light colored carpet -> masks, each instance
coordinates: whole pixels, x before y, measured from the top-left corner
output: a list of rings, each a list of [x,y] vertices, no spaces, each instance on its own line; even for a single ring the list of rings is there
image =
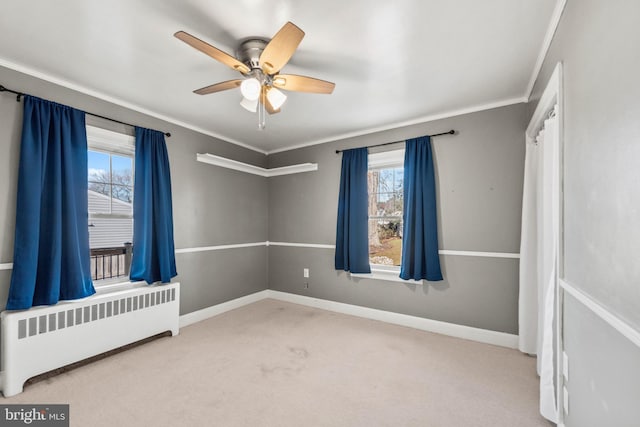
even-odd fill
[[[179,335],[154,341],[27,387],[22,394],[1,401],[5,403],[70,403],[71,426],[368,426],[459,426],[463,427],[484,426],[550,426],[538,413],[538,381],[535,371],[535,360],[516,351],[273,300],[264,300],[182,329]]]

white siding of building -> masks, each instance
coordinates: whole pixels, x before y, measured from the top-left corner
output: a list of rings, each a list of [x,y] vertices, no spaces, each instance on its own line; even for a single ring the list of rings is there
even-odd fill
[[[127,242],[132,242],[133,228],[133,219],[127,218],[91,217],[90,214],[89,225],[90,248],[121,247]],[[108,213],[109,209],[109,197],[99,193],[89,190],[88,193],[90,213]],[[113,199],[113,213],[120,214],[132,214],[132,204]]]

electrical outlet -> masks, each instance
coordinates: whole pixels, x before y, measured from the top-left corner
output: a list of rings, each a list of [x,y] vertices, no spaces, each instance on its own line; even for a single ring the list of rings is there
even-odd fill
[[[304,287],[305,289],[309,289],[309,283],[307,282],[305,282]]]
[[[304,278],[308,278],[310,277],[309,274],[309,268],[304,268],[303,271],[303,276]]]
[[[563,350],[563,357],[562,370],[565,383],[569,381],[569,372],[568,374],[569,368],[569,362],[568,355]]]

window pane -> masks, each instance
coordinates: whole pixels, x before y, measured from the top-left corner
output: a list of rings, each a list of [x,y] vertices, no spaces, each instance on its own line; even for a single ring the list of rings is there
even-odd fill
[[[93,151],[88,151],[88,175],[89,181],[96,180],[96,179],[108,182],[109,170],[109,154]]]
[[[379,171],[379,187],[378,192],[387,192],[392,191],[393,187],[393,170],[389,169],[383,169]]]
[[[377,264],[399,266],[401,262],[402,240],[401,235],[402,227],[400,218],[389,220],[369,220],[369,236],[375,236],[374,239],[370,239],[369,251],[370,263]]]
[[[379,195],[377,208],[377,216],[397,216],[401,215],[401,212],[398,212],[395,206],[395,202],[394,193],[380,193]]]
[[[112,188],[113,200],[112,209],[112,213],[132,213],[133,187],[121,185],[113,185]]]
[[[394,191],[398,191],[402,192],[403,188],[403,182],[404,172],[403,168],[397,168],[395,169],[394,170]]]
[[[90,213],[110,213],[110,198],[111,190],[110,185],[109,154],[93,151],[88,151],[88,209]]]
[[[369,221],[368,226],[370,262],[373,264],[399,266],[401,262],[402,230],[403,188],[403,168],[389,168],[369,171],[368,178],[369,204]]]
[[[122,185],[131,186],[133,185],[132,166],[133,157],[129,157],[117,155],[112,155],[112,176],[113,184],[117,184]]]
[[[91,273],[94,281],[105,279],[124,277],[128,276],[131,247],[124,244],[132,241],[133,229],[132,210],[133,188],[133,156],[111,153],[105,147],[101,146],[98,151],[88,150],[88,195],[90,216],[89,221],[90,259]]]
[[[395,197],[394,200],[394,211],[398,216],[402,216],[403,212],[403,195],[401,192],[397,192]]]
[[[104,193],[109,193],[110,189],[108,184],[93,184],[89,183],[88,200],[88,209],[89,213],[99,213],[106,214],[110,213],[110,197]]]

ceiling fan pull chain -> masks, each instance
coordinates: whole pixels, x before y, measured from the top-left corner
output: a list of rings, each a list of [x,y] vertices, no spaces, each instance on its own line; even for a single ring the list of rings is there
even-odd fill
[[[258,105],[258,130],[264,130],[266,126],[266,121],[265,100],[265,92],[266,91],[262,90],[260,96],[260,101]]]

